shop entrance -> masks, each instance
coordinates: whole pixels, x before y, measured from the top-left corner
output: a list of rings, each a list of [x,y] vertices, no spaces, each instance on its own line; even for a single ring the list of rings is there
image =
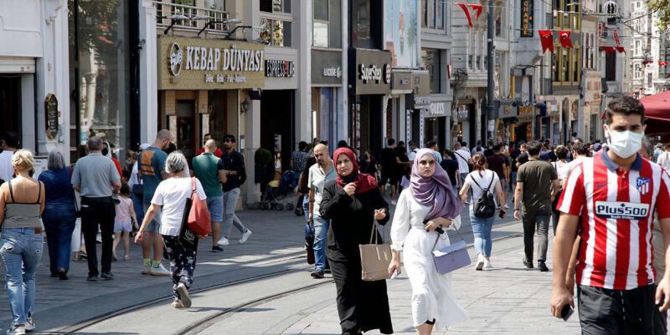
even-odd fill
[[[444,149],[444,146],[446,142],[446,133],[445,131],[446,117],[436,117],[432,118],[425,118],[425,127],[424,146],[430,141],[434,141],[438,144],[438,148],[440,151]]]
[[[261,128],[260,132],[261,136],[261,147],[270,151],[275,155],[279,152],[281,156],[281,161],[282,171],[289,167],[291,153],[294,143],[294,110],[295,90],[263,90],[261,98]]]
[[[2,75],[0,78],[0,133],[7,131],[14,131],[20,134],[21,132],[21,107],[20,96],[21,92],[20,85],[20,76],[9,75],[7,76]]]
[[[176,125],[177,135],[176,142],[177,149],[183,153],[190,163],[195,154],[194,148],[196,147],[195,114],[195,100],[177,100],[176,105]]]

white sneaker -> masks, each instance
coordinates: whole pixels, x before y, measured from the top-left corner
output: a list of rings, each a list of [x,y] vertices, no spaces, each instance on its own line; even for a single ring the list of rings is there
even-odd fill
[[[485,270],[489,270],[494,268],[493,267],[490,261],[491,260],[489,260],[485,258],[484,261],[483,269]]]
[[[239,244],[244,244],[252,234],[252,231],[248,229],[243,233],[241,239],[239,240]]]
[[[145,265],[144,264],[143,269],[141,273],[144,275],[149,275],[151,274],[152,266],[150,265]]]
[[[480,254],[479,253],[477,262],[475,264],[475,269],[476,271],[480,271],[483,269],[484,265],[484,258],[482,254]]]
[[[156,267],[152,267],[151,269],[151,273],[149,273],[153,276],[167,276],[171,275],[171,272],[165,268],[162,264],[160,264]]]
[[[179,283],[177,287],[177,291],[179,295],[179,299],[184,307],[187,308],[191,307],[191,300],[189,292],[184,283]]]
[[[176,309],[183,309],[185,308],[183,304],[179,299],[175,298],[171,304],[172,307]]]
[[[220,246],[226,246],[230,244],[228,239],[224,237],[223,237],[216,243]]]
[[[26,333],[27,332],[32,332],[35,328],[35,323],[32,317],[33,316],[28,316],[25,326]]]
[[[25,335],[26,333],[26,327],[23,325],[14,325],[13,327],[7,330],[7,334],[10,335]]]

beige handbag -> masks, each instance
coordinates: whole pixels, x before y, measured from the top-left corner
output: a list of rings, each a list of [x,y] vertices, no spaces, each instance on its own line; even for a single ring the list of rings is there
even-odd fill
[[[386,243],[378,244],[377,234],[378,222],[375,220],[371,233],[370,240],[370,244],[360,244],[359,248],[361,260],[362,278],[363,281],[374,281],[387,279],[389,278],[388,269],[392,256],[390,245]]]

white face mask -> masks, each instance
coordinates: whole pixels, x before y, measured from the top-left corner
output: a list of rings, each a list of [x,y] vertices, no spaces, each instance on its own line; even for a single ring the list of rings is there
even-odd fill
[[[606,135],[608,139],[608,146],[616,155],[622,158],[628,158],[636,154],[641,149],[644,133],[639,133],[628,130],[624,131],[616,131],[606,128]]]

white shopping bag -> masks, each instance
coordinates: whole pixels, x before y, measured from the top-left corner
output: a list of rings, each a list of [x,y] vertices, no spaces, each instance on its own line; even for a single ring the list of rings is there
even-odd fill
[[[83,239],[81,231],[81,218],[76,218],[75,225],[72,235],[71,244],[71,252],[78,252],[83,242]]]

